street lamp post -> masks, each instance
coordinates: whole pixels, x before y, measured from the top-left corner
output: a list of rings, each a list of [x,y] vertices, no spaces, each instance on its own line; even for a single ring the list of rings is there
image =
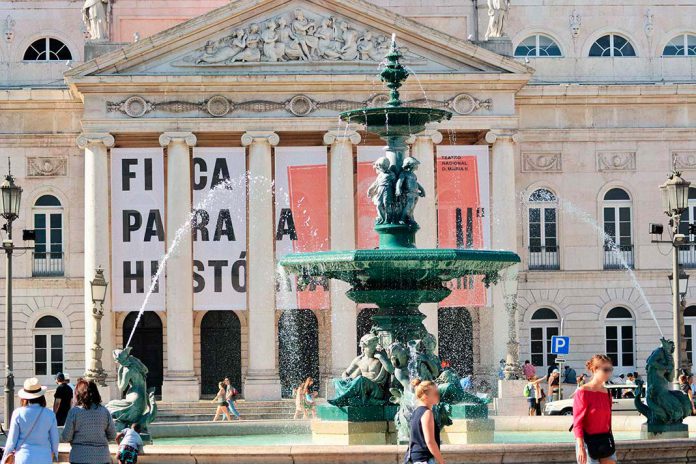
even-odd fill
[[[679,317],[679,337],[682,342],[680,346],[681,349],[679,353],[680,359],[679,371],[689,370],[690,366],[688,364],[688,357],[686,351],[686,347],[684,342],[685,336],[684,318],[685,300],[688,291],[689,275],[680,268],[678,279],[679,295],[679,309],[678,313]],[[670,287],[673,292],[674,288],[674,273],[669,273],[668,278],[670,283]],[[677,348],[675,344],[675,352]]]
[[[6,261],[5,322],[5,374],[4,397],[4,428],[9,430],[11,417],[14,407],[14,387],[12,330],[13,332],[12,315],[12,255],[15,248],[12,239],[12,222],[19,217],[20,206],[22,189],[14,183],[14,179],[8,167],[8,173],[0,187],[0,200],[1,204],[0,213],[7,222],[6,227],[7,237],[3,240],[2,245],[7,257]]]
[[[670,223],[672,230],[673,259],[672,264],[672,276],[681,276],[679,262],[679,248],[687,242],[686,236],[679,233],[681,216],[688,206],[688,198],[690,182],[684,180],[679,172],[674,171],[665,183],[660,186],[663,209],[666,215],[670,217]],[[673,333],[675,347],[674,354],[674,383],[678,384],[679,373],[682,365],[682,324],[680,284],[681,278],[671,278],[672,287]]]
[[[108,284],[104,277],[104,270],[99,266],[95,272],[95,277],[90,283],[92,300],[93,304],[92,313],[94,320],[94,331],[93,344],[91,349],[92,353],[92,357],[90,367],[85,374],[86,378],[95,381],[99,386],[106,387],[105,379],[107,375],[103,368],[102,361],[103,348],[101,346],[101,321],[104,311],[103,304],[106,298],[106,292]]]

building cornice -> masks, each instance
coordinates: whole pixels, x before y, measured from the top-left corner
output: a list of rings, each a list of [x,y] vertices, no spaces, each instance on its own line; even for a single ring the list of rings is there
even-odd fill
[[[696,128],[692,127],[665,128],[655,127],[616,127],[612,128],[587,128],[569,129],[565,128],[531,129],[519,129],[520,143],[540,142],[553,143],[576,142],[596,142],[600,141],[604,143],[667,140],[683,141],[692,140]]]

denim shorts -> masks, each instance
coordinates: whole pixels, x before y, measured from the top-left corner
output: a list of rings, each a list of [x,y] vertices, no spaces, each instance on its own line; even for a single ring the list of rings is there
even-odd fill
[[[589,452],[587,446],[585,446],[585,450],[587,455],[587,464],[600,464],[600,461],[592,458],[589,454]],[[618,464],[616,453],[613,454],[613,455],[608,458],[611,459]],[[575,448],[576,450],[576,454],[577,452],[577,442]]]

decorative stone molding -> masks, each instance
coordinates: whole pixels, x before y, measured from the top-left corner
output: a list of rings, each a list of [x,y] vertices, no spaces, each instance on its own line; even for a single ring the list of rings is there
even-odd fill
[[[573,39],[575,39],[579,36],[581,27],[582,21],[581,15],[574,9],[569,18],[569,26]]]
[[[267,143],[272,146],[276,146],[279,142],[279,137],[277,133],[270,131],[248,131],[243,134],[241,138],[241,142],[243,146],[248,146],[254,143]]]
[[[342,130],[333,130],[326,132],[323,138],[323,143],[327,145],[331,145],[337,142],[341,143],[340,142],[348,140],[351,144],[356,145],[360,143],[361,139],[360,134],[356,131],[352,129]]]
[[[16,21],[9,14],[4,21],[4,26],[3,30],[5,39],[5,41],[9,43],[13,42],[15,35],[15,29]]]
[[[124,114],[132,118],[140,118],[155,111],[173,113],[201,112],[214,117],[223,117],[235,112],[259,113],[279,111],[285,111],[298,117],[307,116],[319,110],[325,110],[340,112],[362,106],[373,107],[384,106],[389,98],[387,94],[376,94],[362,101],[341,99],[324,102],[317,101],[306,95],[300,94],[280,102],[265,100],[253,100],[236,103],[221,95],[216,95],[206,100],[198,102],[178,101],[152,102],[139,95],[131,96],[120,102],[106,102],[106,113],[115,112]],[[419,99],[405,101],[403,106],[421,106],[426,105],[431,107],[448,109],[460,115],[467,115],[482,109],[492,110],[492,99],[480,100],[468,94],[461,93],[443,101]]]
[[[648,8],[644,17],[644,29],[645,35],[649,38],[653,36],[654,30],[654,16],[650,8]]]
[[[517,132],[513,130],[503,130],[494,129],[487,132],[485,136],[486,143],[493,144],[499,142],[503,142],[518,143],[519,139]]]
[[[559,152],[526,152],[522,154],[522,172],[562,172],[562,154]]]
[[[160,146],[165,147],[173,143],[181,142],[185,144],[190,147],[195,146],[197,142],[197,137],[193,133],[189,132],[165,132],[160,135],[159,140]]]
[[[113,147],[115,143],[115,139],[111,134],[107,133],[82,133],[77,137],[76,142],[79,148],[83,149],[87,148],[91,144],[104,144],[108,148]]]
[[[636,153],[632,151],[603,151],[596,153],[596,161],[597,171],[601,172],[612,171],[634,171],[636,168]]]
[[[696,170],[696,150],[679,150],[672,152],[672,168],[679,171],[686,170]]]
[[[407,139],[407,144],[414,144],[418,138],[422,138],[431,139],[432,143],[436,145],[442,142],[443,138],[442,133],[436,130],[426,130],[420,133],[412,135]]]
[[[26,160],[26,171],[28,177],[44,177],[67,176],[67,157],[60,156],[62,157],[28,157]]]
[[[306,63],[310,61],[321,63],[380,63],[388,51],[391,42],[386,35],[358,26],[351,21],[333,16],[323,16],[298,8],[290,13],[277,17],[239,27],[229,35],[215,41],[211,40],[173,65],[178,66],[210,67],[251,66],[261,63],[286,62]],[[424,61],[424,58],[401,46],[406,60],[412,62]]]

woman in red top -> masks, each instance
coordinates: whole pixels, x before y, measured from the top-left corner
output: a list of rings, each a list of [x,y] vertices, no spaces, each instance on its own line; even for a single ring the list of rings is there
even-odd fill
[[[586,368],[592,375],[591,379],[584,385],[579,387],[574,396],[573,411],[574,420],[573,425],[574,434],[576,438],[576,455],[578,464],[612,464],[617,462],[616,454],[605,458],[593,459],[589,454],[585,439],[586,435],[606,434],[611,432],[611,417],[612,399],[604,385],[610,380],[613,372],[612,361],[607,356],[596,354],[586,364]]]

